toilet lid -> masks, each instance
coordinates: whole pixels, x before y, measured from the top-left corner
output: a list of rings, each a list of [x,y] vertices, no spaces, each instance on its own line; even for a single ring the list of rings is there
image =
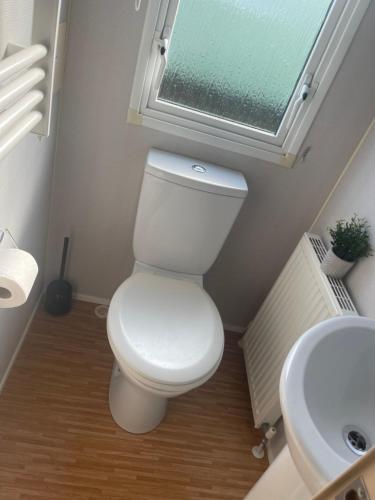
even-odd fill
[[[221,358],[224,344],[223,327],[217,308],[210,297],[199,285],[178,279],[140,272],[133,275],[120,286],[113,297],[109,308],[107,325],[109,341],[117,359],[124,362],[141,375],[151,380],[167,384],[187,384],[200,379],[216,367]]]

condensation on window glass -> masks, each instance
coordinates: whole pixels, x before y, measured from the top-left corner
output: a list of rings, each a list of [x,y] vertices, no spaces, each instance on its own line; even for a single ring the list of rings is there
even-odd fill
[[[331,0],[180,0],[168,53],[168,61],[158,94],[158,99],[207,114],[273,133],[277,132],[290,99],[329,9]]]

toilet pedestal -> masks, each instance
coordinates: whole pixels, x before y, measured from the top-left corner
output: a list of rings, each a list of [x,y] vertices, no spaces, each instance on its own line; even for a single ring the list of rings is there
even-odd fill
[[[120,370],[116,362],[114,362],[109,394],[109,404],[111,413],[113,418],[118,425],[130,433],[146,433],[156,428],[165,416],[167,404],[167,399],[151,393],[132,383]]]

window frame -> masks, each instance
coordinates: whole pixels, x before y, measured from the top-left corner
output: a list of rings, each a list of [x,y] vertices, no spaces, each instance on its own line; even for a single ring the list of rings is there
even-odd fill
[[[322,29],[319,34],[292,95],[276,135],[224,119],[157,100],[157,89],[154,84],[161,63],[160,48],[160,41],[168,28],[171,32],[179,0],[149,0],[145,20],[128,114],[128,122],[153,128],[169,133],[276,163],[288,167],[292,166],[308,131],[365,13],[371,0],[334,0]],[[301,102],[300,96],[302,87],[307,81],[310,87],[307,99]]]

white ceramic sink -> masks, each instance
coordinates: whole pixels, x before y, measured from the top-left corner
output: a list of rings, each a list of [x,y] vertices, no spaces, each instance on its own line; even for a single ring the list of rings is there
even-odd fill
[[[302,478],[312,493],[316,492],[352,464],[360,455],[353,451],[346,442],[347,431],[351,431],[350,437],[355,449],[365,446],[360,435],[367,441],[367,448],[375,444],[375,320],[357,316],[335,318],[320,323],[305,333],[294,346],[290,352],[284,365],[280,383],[280,397],[288,444],[292,458]]]

